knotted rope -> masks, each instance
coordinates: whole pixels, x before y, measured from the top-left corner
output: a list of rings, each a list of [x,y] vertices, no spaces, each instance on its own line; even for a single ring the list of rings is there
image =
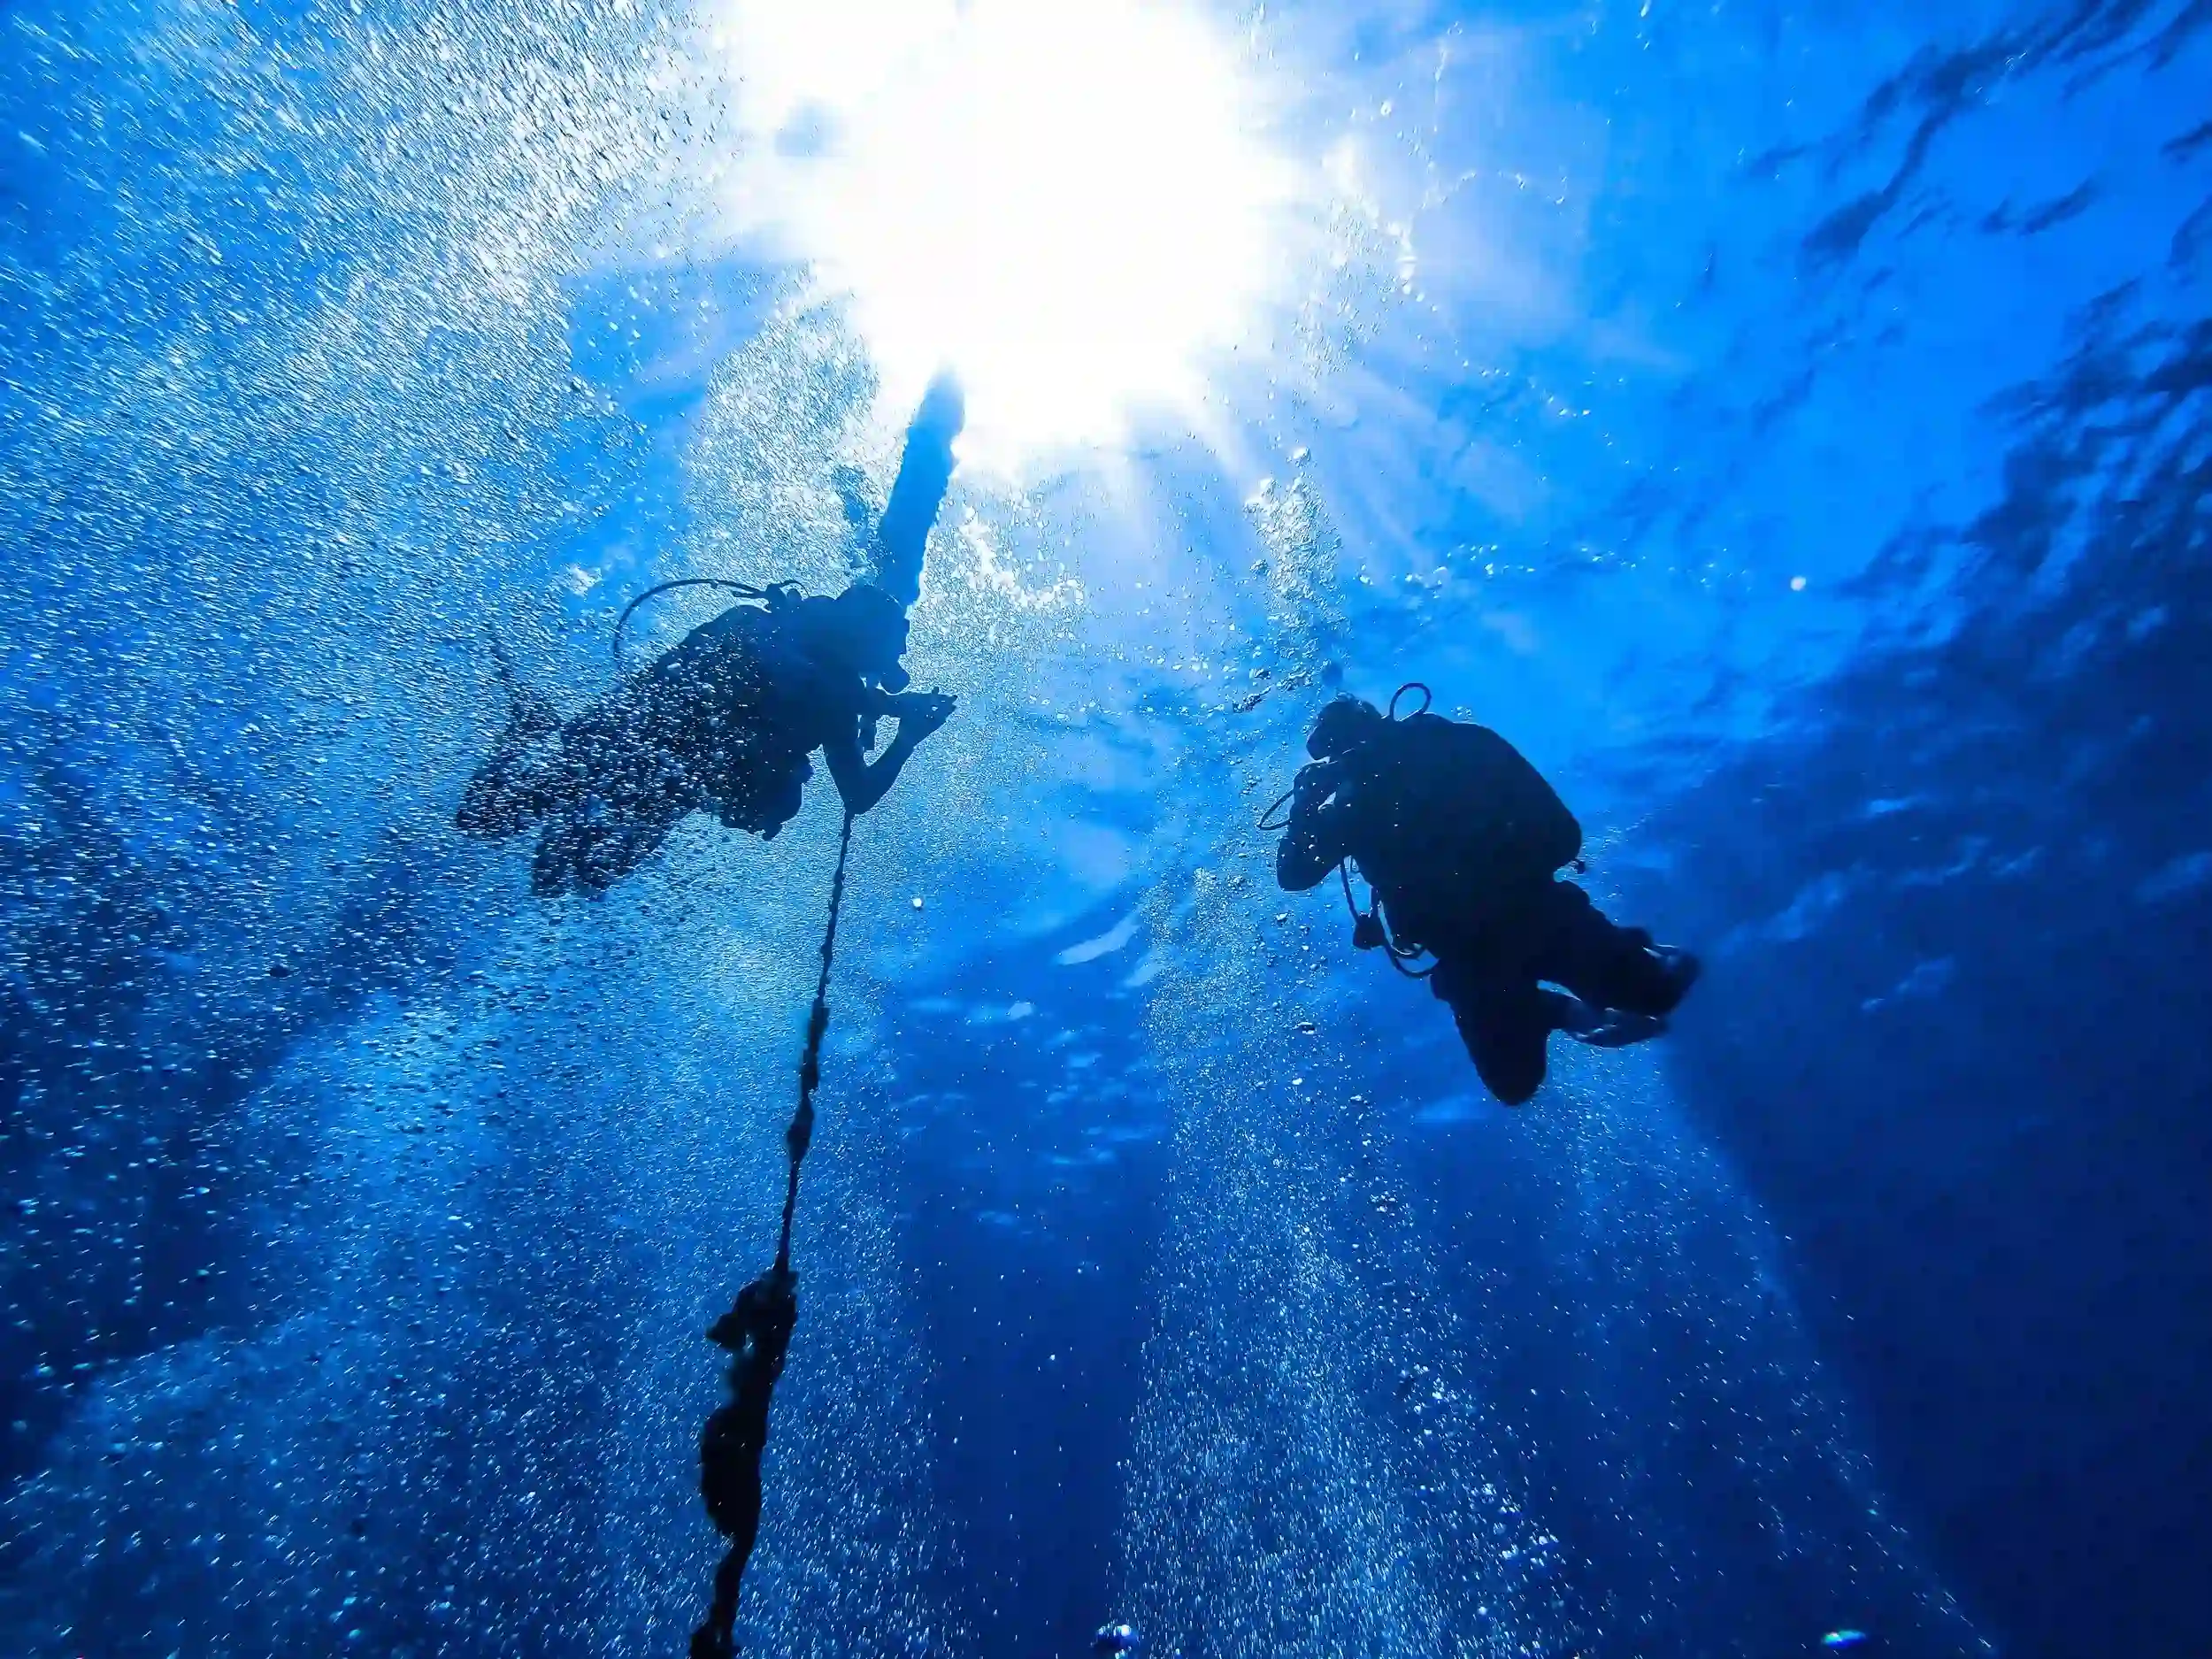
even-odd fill
[[[854,815],[849,810],[844,815],[838,857],[833,875],[825,934],[820,949],[820,968],[800,1071],[801,1090],[798,1103],[785,1136],[789,1164],[775,1271],[788,1274],[794,1219],[803,1162],[810,1146],[815,1115],[812,1099],[820,1081],[820,1051],[830,1018],[826,993],[831,975],[846,875]]]
[[[795,1275],[789,1263],[802,1165],[810,1145],[815,1113],[812,1101],[820,1079],[820,1052],[829,1021],[828,993],[854,818],[849,810],[844,816],[820,956],[820,967],[800,1071],[800,1100],[785,1133],[788,1171],[775,1264],[741,1290],[733,1307],[708,1333],[709,1338],[735,1356],[726,1378],[732,1397],[710,1417],[701,1438],[701,1491],[712,1523],[731,1541],[715,1573],[712,1601],[705,1620],[691,1636],[691,1659],[728,1659],[735,1651],[733,1628],[743,1573],[757,1538],[762,1502],[761,1462],[766,1443],[768,1409],[796,1321]]]

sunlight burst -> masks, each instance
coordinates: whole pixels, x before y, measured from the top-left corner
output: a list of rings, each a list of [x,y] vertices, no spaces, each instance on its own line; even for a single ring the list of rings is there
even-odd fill
[[[1190,408],[1202,394],[1205,365],[1243,342],[1285,261],[1277,240],[1291,193],[1288,170],[1258,139],[1252,77],[1204,16],[1140,0],[733,0],[716,40],[733,78],[747,142],[726,198],[741,233],[772,238],[781,254],[809,262],[821,292],[844,295],[891,393],[902,396],[948,363],[966,383],[972,424],[963,451],[1009,457],[1054,446],[1114,438],[1136,407]]]

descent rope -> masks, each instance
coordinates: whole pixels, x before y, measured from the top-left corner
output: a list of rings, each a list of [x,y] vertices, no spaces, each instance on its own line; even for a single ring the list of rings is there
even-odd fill
[[[845,813],[820,956],[820,969],[801,1065],[799,1102],[785,1133],[788,1169],[775,1265],[741,1290],[733,1307],[708,1333],[709,1338],[734,1356],[726,1377],[731,1398],[710,1417],[701,1439],[701,1492],[711,1521],[730,1544],[717,1569],[710,1612],[691,1638],[691,1659],[727,1659],[735,1652],[733,1629],[742,1576],[757,1538],[761,1509],[761,1461],[766,1444],[768,1409],[796,1320],[795,1276],[789,1261],[803,1162],[810,1146],[815,1117],[813,1098],[820,1080],[820,1052],[829,1021],[827,995],[847,870],[854,814]]]

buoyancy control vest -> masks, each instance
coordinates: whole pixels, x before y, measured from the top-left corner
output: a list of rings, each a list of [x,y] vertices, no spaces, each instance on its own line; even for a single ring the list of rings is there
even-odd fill
[[[833,721],[858,711],[859,688],[856,680],[849,710],[799,641],[796,625],[797,601],[780,603],[772,594],[766,607],[736,604],[700,626],[639,675],[655,708],[655,725],[683,760],[703,801],[726,826],[772,838],[799,810],[804,784],[813,776],[809,753],[831,736]]]
[[[1486,927],[1523,895],[1579,857],[1583,838],[1580,826],[1551,786],[1509,742],[1487,728],[1423,712],[1389,724],[1348,759],[1347,802],[1353,812],[1351,856],[1381,897],[1394,935],[1403,943],[1430,946]]]

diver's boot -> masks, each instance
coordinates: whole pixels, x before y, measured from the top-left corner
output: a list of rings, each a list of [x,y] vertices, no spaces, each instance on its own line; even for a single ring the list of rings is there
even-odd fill
[[[1645,947],[1646,953],[1657,962],[1671,985],[1678,1001],[1687,994],[1701,973],[1701,962],[1695,955],[1683,949],[1655,944]]]
[[[1553,1029],[1577,1041],[1596,1048],[1622,1048],[1662,1033],[1667,1029],[1663,1018],[1600,1008],[1578,997],[1561,993],[1547,993]]]
[[[1602,1048],[1622,1048],[1664,1033],[1668,1027],[1664,1018],[1616,1010],[1604,1010],[1595,1023],[1580,1030],[1563,1030],[1563,1034],[1587,1046]]]

